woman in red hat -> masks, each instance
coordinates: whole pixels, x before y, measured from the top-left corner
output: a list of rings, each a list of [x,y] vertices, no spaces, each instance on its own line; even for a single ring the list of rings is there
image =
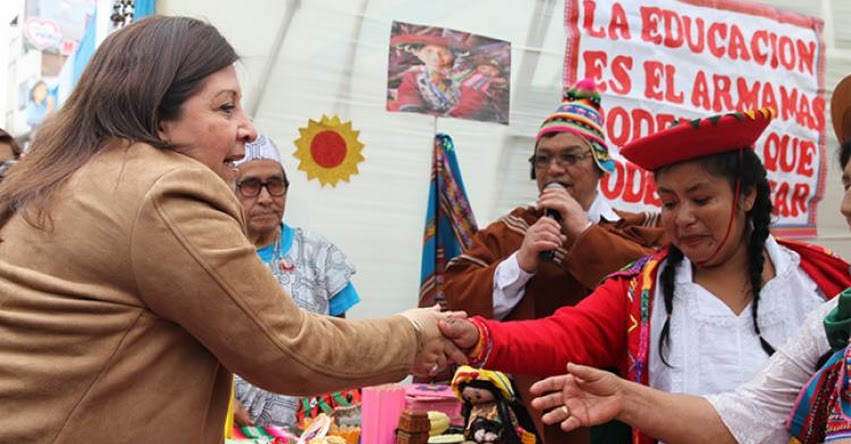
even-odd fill
[[[773,117],[773,111],[765,109],[686,122],[631,143],[621,150],[622,156],[653,173],[662,203],[661,222],[671,245],[614,274],[577,306],[562,308],[550,317],[531,321],[501,323],[476,317],[469,320],[452,319],[442,330],[461,347],[467,349],[474,364],[513,373],[541,375],[562,374],[568,362],[605,368],[617,366],[629,380],[666,391],[703,395],[729,391],[753,377],[773,354],[804,322],[808,313],[851,284],[847,262],[818,247],[776,239],[768,233],[772,208],[765,168],[752,148]],[[651,442],[649,437],[634,429],[634,442]]]
[[[729,393],[704,397],[676,395],[655,390],[626,381],[596,369],[570,364],[567,375],[555,377],[539,382],[532,392],[542,395],[533,402],[537,408],[552,409],[543,419],[548,424],[561,423],[566,430],[619,418],[655,437],[668,442],[790,442],[795,443],[850,442],[851,432],[851,348],[848,344],[851,333],[851,289],[846,289],[835,298],[813,311],[797,334],[773,356],[756,377]],[[851,229],[851,119],[851,76],[847,76],[835,87],[831,102],[831,115],[837,139],[841,142],[839,157],[845,191],[840,209]],[[678,421],[669,421],[675,415]]]

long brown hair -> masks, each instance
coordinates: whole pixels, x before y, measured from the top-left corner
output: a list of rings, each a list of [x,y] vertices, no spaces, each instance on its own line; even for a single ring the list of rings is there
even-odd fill
[[[0,185],[0,228],[19,210],[29,224],[43,229],[50,225],[50,206],[53,195],[68,178],[90,159],[110,145],[108,141],[119,139],[132,143],[142,142],[161,149],[173,149],[169,143],[158,136],[160,122],[179,119],[183,103],[202,87],[207,76],[232,64],[239,59],[234,50],[215,27],[192,18],[155,16],[144,19],[112,34],[104,40],[83,72],[76,87],[62,108],[46,120],[39,129],[30,150]]]

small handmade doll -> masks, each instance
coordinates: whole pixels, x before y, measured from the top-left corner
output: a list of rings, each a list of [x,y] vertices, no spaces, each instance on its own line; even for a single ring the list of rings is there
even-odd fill
[[[464,435],[467,443],[486,444],[533,444],[537,442],[536,436],[528,430],[535,430],[532,421],[516,396],[512,382],[504,373],[479,369],[468,366],[460,366],[456,372],[451,384],[453,390],[462,401],[462,413],[465,423]]]

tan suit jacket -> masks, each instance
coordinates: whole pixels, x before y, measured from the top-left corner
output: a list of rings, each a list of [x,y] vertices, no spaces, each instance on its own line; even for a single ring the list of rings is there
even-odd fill
[[[141,442],[162,443],[221,443],[233,372],[270,391],[304,395],[397,380],[405,377],[413,362],[417,340],[412,324],[401,316],[353,322],[301,312],[278,284],[246,238],[240,204],[223,180],[194,159],[138,143],[130,147],[115,147],[89,161],[60,189],[51,211],[52,231],[35,230],[18,213],[0,232],[0,412],[0,442],[106,443]]]

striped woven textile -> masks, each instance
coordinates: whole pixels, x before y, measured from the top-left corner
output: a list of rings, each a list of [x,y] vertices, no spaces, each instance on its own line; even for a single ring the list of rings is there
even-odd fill
[[[467,197],[457,160],[455,146],[450,136],[440,132],[435,138],[428,204],[426,215],[421,268],[421,280],[419,300],[419,307],[425,307],[444,302],[443,289],[443,276],[445,267],[449,260],[471,245],[473,236],[477,230],[475,219]]]
[[[226,441],[226,444],[235,443],[247,443],[251,442],[269,444],[280,444],[295,443],[297,438],[286,429],[282,427],[273,426],[259,427],[251,427],[247,426],[243,427],[235,426],[233,429],[232,437]]]

